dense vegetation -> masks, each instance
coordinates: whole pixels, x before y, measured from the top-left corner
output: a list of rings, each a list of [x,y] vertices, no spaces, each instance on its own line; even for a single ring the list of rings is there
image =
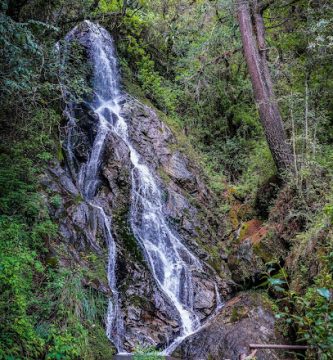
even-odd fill
[[[49,1],[31,0],[11,1],[1,0],[0,5],[0,87],[1,99],[0,122],[1,131],[0,156],[0,359],[40,359],[111,358],[111,349],[103,330],[106,298],[84,284],[85,269],[76,264],[60,261],[62,252],[57,227],[49,215],[50,208],[56,208],[59,200],[56,194],[46,194],[41,185],[43,172],[54,161],[64,161],[59,134],[64,121],[63,114],[62,86],[68,86],[79,99],[89,91],[88,69],[82,65],[80,46],[65,67],[59,60],[55,45],[74,25],[85,19],[97,20],[116,37],[124,86],[128,92],[150,102],[165,115],[165,119],[177,136],[196,146],[196,160],[202,167],[212,189],[221,199],[221,216],[229,218],[233,229],[236,200],[249,210],[237,222],[258,218],[268,224],[278,222],[290,231],[283,238],[284,246],[294,259],[292,263],[273,258],[268,264],[262,285],[277,304],[277,316],[281,327],[290,338],[317,347],[308,352],[308,358],[330,359],[333,355],[333,307],[332,303],[333,219],[332,175],[333,163],[333,61],[333,4],[328,0],[290,0],[272,1],[262,14],[265,24],[268,64],[288,141],[294,156],[294,170],[290,173],[278,173],[261,127],[243,51],[236,13],[236,0],[94,0]],[[268,195],[264,200],[257,195],[268,190]],[[48,204],[45,200],[47,196],[53,200]]]

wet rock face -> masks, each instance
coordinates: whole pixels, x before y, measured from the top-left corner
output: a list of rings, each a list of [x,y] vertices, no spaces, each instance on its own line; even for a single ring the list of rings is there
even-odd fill
[[[147,165],[155,170],[155,175],[164,194],[164,212],[173,228],[181,237],[185,245],[202,261],[205,267],[205,275],[197,281],[210,282],[209,290],[213,285],[212,278],[217,282],[222,297],[228,297],[232,290],[229,283],[220,279],[208,264],[210,264],[211,255],[210,250],[212,246],[221,245],[224,234],[223,222],[214,213],[216,206],[216,200],[204,183],[199,170],[178,148],[177,141],[171,131],[152,109],[146,106],[129,96],[125,96],[122,108],[122,115],[127,121],[131,140],[136,149],[144,158]],[[200,305],[197,309],[201,317],[206,317],[214,308],[210,302],[208,306],[210,310],[204,309]],[[213,301],[216,306],[216,297],[214,293]],[[209,299],[211,291],[206,289]],[[220,263],[224,263],[221,257]]]
[[[138,344],[162,347],[169,343],[171,339],[176,337],[180,330],[177,322],[174,318],[173,310],[158,289],[146,263],[143,254],[132,233],[129,224],[129,214],[131,203],[130,190],[131,192],[130,174],[132,169],[130,165],[129,150],[124,142],[114,134],[110,133],[106,141],[104,160],[102,171],[104,177],[107,181],[107,186],[101,189],[98,195],[102,198],[109,196],[109,203],[112,220],[112,230],[117,242],[117,287],[121,295],[121,306],[126,328],[124,343],[125,348],[129,351],[134,351]]]
[[[188,170],[187,165],[187,159],[178,151],[174,153],[173,153],[169,159],[164,164],[166,173],[172,178],[173,178],[175,182],[181,185],[185,185],[186,183],[190,183],[195,181],[195,179],[192,173]]]
[[[157,288],[151,275],[145,264],[135,263],[126,252],[119,254],[117,258],[126,256],[126,260],[117,262],[121,266],[125,276],[121,279],[119,279],[118,286],[119,291],[123,294],[121,301],[123,315],[126,326],[126,332],[124,340],[124,346],[129,351],[133,351],[137,348],[138,344],[145,345],[156,346],[162,348],[178,335],[180,330],[178,324],[174,316],[174,311]]]
[[[154,171],[158,184],[163,190],[163,209],[173,230],[178,233],[187,247],[199,258],[203,261],[203,271],[194,274],[194,292],[193,307],[199,318],[204,322],[215,310],[218,300],[217,292],[224,299],[229,297],[232,290],[228,281],[221,279],[209,265],[210,253],[208,249],[213,245],[217,246],[223,236],[223,228],[211,209],[215,208],[215,200],[201,179],[198,169],[178,150],[176,140],[169,128],[160,120],[154,111],[125,94],[122,104],[122,113],[127,121],[132,144],[142,157],[143,161]],[[101,205],[111,220],[112,234],[117,244],[117,288],[120,294],[120,303],[126,330],[124,345],[127,351],[132,351],[139,345],[150,345],[165,349],[180,333],[178,314],[157,286],[143,252],[133,235],[129,223],[131,203],[131,165],[129,149],[122,139],[110,132],[107,136],[100,166],[100,183],[94,201]],[[98,255],[99,260],[107,268],[107,246],[104,240],[103,229],[93,207],[83,200],[76,184],[65,165],[56,164],[49,171],[47,176],[43,181],[45,186],[61,196],[62,202],[60,207],[51,211],[58,224],[63,240],[71,250],[74,261],[90,266],[86,259],[86,254],[92,252]],[[74,110],[78,120],[73,131],[75,159],[78,167],[87,160],[96,132],[96,117],[82,106]],[[86,284],[107,293],[109,292],[106,276],[99,276],[93,279],[86,279]]]
[[[216,208],[217,201],[204,183],[199,168],[177,149],[178,144],[170,129],[162,122],[154,111],[130,96],[125,96],[122,108],[122,116],[127,120],[131,141],[135,148],[144,158],[146,163],[155,171],[161,186],[164,190],[165,211],[170,221],[190,249],[200,258],[207,261],[210,257],[209,251],[204,251],[204,247],[197,245],[204,243],[208,248],[221,242],[224,235],[223,221],[213,213]]]
[[[209,315],[216,306],[215,289],[211,282],[208,280],[203,279],[199,277],[199,278],[195,279],[194,300],[194,308],[198,309],[198,310],[202,311],[202,315],[203,319],[206,315]]]
[[[180,332],[175,311],[156,286],[142,252],[128,227],[128,231],[125,235],[123,225],[117,226],[115,217],[119,214],[123,219],[128,217],[130,209],[130,193],[129,175],[125,181],[131,170],[124,171],[130,162],[128,158],[128,152],[113,139],[109,140],[106,148],[105,163],[103,174],[107,178],[111,190],[114,195],[112,209],[114,229],[121,254],[126,261],[126,267],[122,272],[122,280],[119,284],[120,291],[124,290],[124,304],[123,308],[127,330],[126,340],[131,350],[138,341],[163,348],[173,340]],[[140,154],[147,165],[155,170],[155,174],[164,194],[164,211],[172,225],[173,229],[179,233],[187,246],[201,259],[207,259],[209,255],[196,241],[199,236],[196,230],[199,227],[206,228],[208,224],[201,221],[200,216],[201,209],[191,204],[191,199],[198,200],[205,197],[208,205],[213,202],[207,189],[200,179],[196,171],[191,165],[189,160],[177,150],[170,150],[175,147],[176,141],[169,128],[157,117],[156,113],[129,96],[125,96],[122,108],[122,114],[127,121],[132,144]],[[218,290],[223,298],[228,296],[231,290],[227,282],[221,280],[209,266],[203,263],[204,269],[202,273],[194,274],[194,293],[193,306],[200,319],[204,320],[215,311],[218,300],[216,296]],[[209,243],[215,240],[207,230],[207,238],[201,237],[200,241]],[[213,279],[218,285],[218,289],[214,285]]]
[[[171,155],[170,145],[175,143],[175,139],[172,134],[169,128],[161,121],[153,110],[137,101],[137,100],[129,96],[125,96],[122,108],[122,115],[127,121],[129,128],[129,132],[132,143],[138,152],[143,155],[145,159],[153,169],[157,169],[159,165],[168,159]]]
[[[185,360],[204,360],[239,359],[242,354],[249,355],[251,352],[249,348],[249,343],[277,343],[278,337],[275,333],[275,318],[265,299],[261,298],[260,294],[250,293],[242,293],[226,303],[224,307],[216,317],[205,327],[197,333],[188,338],[174,351],[173,356]],[[261,360],[285,359],[282,355],[272,350],[259,350],[256,355],[256,359]]]

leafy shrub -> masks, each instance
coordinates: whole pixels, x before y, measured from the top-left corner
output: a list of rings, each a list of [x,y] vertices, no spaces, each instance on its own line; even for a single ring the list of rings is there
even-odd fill
[[[276,273],[272,273],[268,271],[265,282],[261,286],[266,286],[274,292],[279,295],[280,312],[276,314],[277,319],[284,322],[288,327],[292,327],[296,332],[298,341],[307,343],[311,347],[308,351],[308,359],[316,359],[327,360],[332,358],[333,354],[333,295],[332,291],[333,287],[332,267],[333,259],[333,253],[332,251],[327,255],[321,257],[322,267],[319,273],[314,279],[314,283],[306,289],[304,293],[302,294],[290,289],[288,281],[288,273],[282,268]]]

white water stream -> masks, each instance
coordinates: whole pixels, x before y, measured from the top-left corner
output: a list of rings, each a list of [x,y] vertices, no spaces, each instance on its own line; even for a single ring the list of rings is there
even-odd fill
[[[200,262],[182,243],[178,235],[170,228],[163,211],[162,194],[154,175],[144,161],[141,155],[135,150],[130,141],[127,123],[122,116],[120,103],[122,97],[119,85],[118,70],[113,41],[109,33],[102,27],[87,21],[89,30],[90,52],[90,59],[93,69],[94,99],[88,104],[98,117],[98,128],[88,161],[80,167],[77,181],[83,197],[96,213],[103,227],[109,250],[108,276],[109,282],[113,295],[109,305],[107,317],[107,335],[115,344],[119,352],[124,352],[122,340],[125,331],[119,304],[119,296],[116,286],[116,274],[115,270],[116,256],[116,249],[114,240],[111,233],[111,221],[105,213],[103,209],[94,199],[100,181],[99,174],[105,140],[109,132],[113,132],[125,142],[130,152],[130,159],[132,164],[131,181],[132,185],[131,198],[130,224],[134,235],[141,247],[149,264],[155,281],[173,306],[177,313],[181,328],[181,335],[165,352],[171,351],[181,340],[200,328],[200,322],[193,309],[193,287],[192,274],[193,270],[203,270]],[[69,143],[67,150],[70,158],[74,155]]]

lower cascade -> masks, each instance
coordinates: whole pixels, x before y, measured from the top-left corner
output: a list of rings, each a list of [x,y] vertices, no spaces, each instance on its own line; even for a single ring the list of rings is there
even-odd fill
[[[85,216],[90,219],[92,224],[90,233],[92,246],[99,250],[100,246],[94,239],[98,226],[103,229],[104,240],[108,248],[108,280],[112,295],[110,299],[107,313],[106,328],[107,335],[121,354],[130,350],[124,343],[124,337],[127,331],[123,313],[121,295],[117,288],[117,248],[112,229],[112,216],[105,211],[103,201],[96,195],[101,184],[101,169],[107,139],[110,134],[117,137],[128,149],[130,161],[130,200],[129,223],[131,230],[143,253],[157,287],[174,311],[173,317],[179,323],[179,334],[164,345],[164,353],[169,354],[180,341],[200,328],[201,324],[212,314],[207,315],[206,319],[198,314],[194,307],[194,294],[195,282],[193,276],[204,271],[204,264],[183,242],[176,230],[171,226],[165,213],[163,195],[158,178],[131,140],[128,122],[122,115],[122,104],[126,101],[120,88],[117,61],[112,37],[107,31],[98,25],[85,21],[83,30],[76,26],[65,38],[66,42],[78,41],[88,48],[89,60],[92,66],[93,76],[93,96],[84,105],[97,122],[93,125],[91,150],[87,159],[82,162],[77,160],[74,151],[74,130],[76,126],[75,110],[76,104],[68,103],[66,111],[69,120],[66,143],[66,155],[69,171],[86,204]],[[215,289],[215,310],[221,305],[217,283],[213,282]]]

